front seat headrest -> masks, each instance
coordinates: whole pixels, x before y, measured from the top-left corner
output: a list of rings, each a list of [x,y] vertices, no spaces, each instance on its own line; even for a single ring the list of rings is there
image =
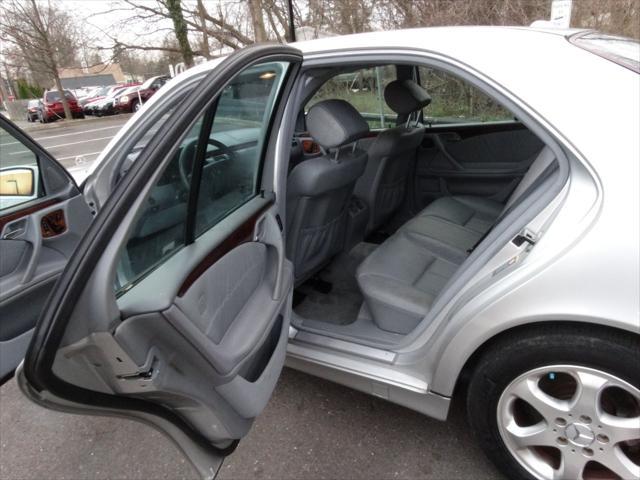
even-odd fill
[[[384,97],[387,104],[395,113],[402,115],[406,115],[419,110],[431,103],[431,98],[425,89],[412,80],[397,80],[393,81],[387,85],[384,91]]]
[[[369,130],[369,126],[362,116],[354,107],[344,100],[336,99],[332,99],[319,102],[311,107],[306,118],[307,128],[311,137],[325,149],[330,149],[342,146],[351,143],[367,134]]]

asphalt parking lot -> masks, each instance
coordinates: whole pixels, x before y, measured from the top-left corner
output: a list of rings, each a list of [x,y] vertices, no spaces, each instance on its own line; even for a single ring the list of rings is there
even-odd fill
[[[461,403],[455,405],[449,422],[440,422],[382,400],[288,369],[281,378],[274,396],[248,436],[222,466],[218,478],[223,479],[446,479],[497,479],[502,478],[484,456],[467,428]],[[125,420],[71,415],[46,410],[29,402],[19,391],[14,379],[0,388],[0,479],[191,479],[197,478],[196,472],[171,442],[159,433],[144,425]]]
[[[236,452],[225,461],[218,479],[330,479],[334,478],[437,479],[497,479],[502,477],[483,455],[467,427],[462,402],[455,402],[448,422],[440,422],[376,398],[286,368],[266,410],[258,419],[248,437],[241,442]],[[46,410],[29,402],[20,392],[15,381],[11,380],[0,388],[0,479],[163,479],[197,478],[196,472],[172,443],[161,434],[142,424],[120,419],[70,415]],[[80,121],[36,128],[29,133],[71,170],[85,167],[93,161],[129,116],[117,116],[105,119]],[[76,163],[79,156],[83,167]]]
[[[131,116],[131,114],[126,114],[100,118],[88,117],[84,120],[77,120],[70,122],[57,122],[49,124],[29,123],[25,121],[15,122],[53,155],[59,162],[69,170],[72,175],[87,168],[91,164]]]

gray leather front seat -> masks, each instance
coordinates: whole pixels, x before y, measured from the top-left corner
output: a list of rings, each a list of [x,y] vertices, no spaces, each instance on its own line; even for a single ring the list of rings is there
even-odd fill
[[[357,148],[355,142],[369,132],[368,124],[350,104],[342,100],[327,100],[318,103],[309,110],[306,120],[309,134],[324,149],[324,155],[300,162],[290,173],[287,184],[287,256],[294,264],[295,283],[299,284],[314,274],[343,248],[347,218],[347,208],[357,180],[363,173],[367,159],[367,153]]]
[[[364,200],[368,204],[370,215],[365,234],[371,233],[383,225],[401,205],[404,198],[410,167],[424,135],[424,128],[407,125],[389,129],[381,132],[368,150],[369,158],[365,172],[356,184],[355,195]],[[397,80],[388,84],[384,92],[385,101],[390,108],[400,115],[408,117],[420,110],[431,102],[431,98],[423,88],[412,80]]]

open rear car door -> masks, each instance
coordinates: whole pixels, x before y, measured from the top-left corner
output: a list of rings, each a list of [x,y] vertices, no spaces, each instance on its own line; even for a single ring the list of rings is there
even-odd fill
[[[284,258],[283,237],[274,188],[276,139],[285,104],[302,59],[300,52],[288,46],[258,46],[239,51],[221,62],[180,103],[143,148],[98,213],[61,276],[44,309],[22,367],[18,371],[18,382],[26,395],[45,407],[79,413],[121,416],[147,422],[169,435],[182,449],[204,478],[214,477],[224,457],[232,451],[270,399],[284,363],[291,311],[292,265]]]

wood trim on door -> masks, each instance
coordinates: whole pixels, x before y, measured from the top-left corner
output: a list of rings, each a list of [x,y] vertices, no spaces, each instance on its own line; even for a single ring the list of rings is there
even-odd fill
[[[53,198],[24,208],[5,215],[0,215],[0,234],[5,226],[9,223],[21,218],[28,216],[41,210],[43,210],[60,202],[61,200],[57,198]]]
[[[232,250],[244,243],[252,241],[252,236],[254,232],[256,223],[265,212],[274,204],[273,199],[265,205],[250,217],[215,247],[211,251],[186,277],[178,291],[178,297],[182,297],[186,293],[196,280],[221,258]]]

